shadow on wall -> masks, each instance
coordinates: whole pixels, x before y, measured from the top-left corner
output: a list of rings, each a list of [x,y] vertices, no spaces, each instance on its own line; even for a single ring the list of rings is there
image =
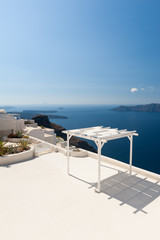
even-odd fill
[[[142,209],[145,207],[158,197],[160,196],[160,186],[157,181],[156,183],[151,182],[145,178],[139,178],[138,176],[134,175],[131,176],[125,172],[119,172],[119,173],[101,181],[101,192],[110,196],[109,199],[113,198],[118,200],[121,201],[121,206],[125,204],[129,205],[137,210],[134,211],[134,213],[141,211],[145,213],[148,213]]]

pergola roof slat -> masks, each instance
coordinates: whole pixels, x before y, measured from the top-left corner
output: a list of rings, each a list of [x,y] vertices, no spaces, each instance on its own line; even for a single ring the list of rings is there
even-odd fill
[[[74,136],[87,139],[90,140],[96,141],[98,140],[105,141],[103,142],[110,140],[117,139],[125,137],[128,137],[132,135],[137,135],[136,131],[127,131],[126,129],[120,130],[117,129],[119,128],[114,128],[99,126],[95,127],[85,128],[78,129],[68,130],[62,132],[67,134],[67,132],[70,136]]]

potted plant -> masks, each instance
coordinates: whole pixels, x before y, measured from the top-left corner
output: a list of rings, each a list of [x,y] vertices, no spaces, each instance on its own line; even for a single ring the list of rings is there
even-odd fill
[[[10,142],[17,143],[21,142],[19,141],[22,140],[22,138],[27,138],[28,140],[28,136],[23,134],[23,131],[16,131],[16,133],[12,134],[14,133],[9,134],[8,137],[8,141]]]
[[[85,150],[77,148],[76,148],[74,149],[70,152],[70,154],[71,156],[76,157],[87,157],[87,152]]]

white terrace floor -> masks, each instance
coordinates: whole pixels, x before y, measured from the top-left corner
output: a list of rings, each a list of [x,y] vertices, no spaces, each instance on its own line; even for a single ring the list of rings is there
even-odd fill
[[[122,169],[116,168],[111,165],[107,165],[103,163],[102,171],[104,180],[102,184],[102,193],[98,194],[94,192],[94,186],[97,179],[97,161],[89,157],[85,158],[71,158],[71,171],[73,176],[67,176],[66,171],[66,157],[59,153],[50,153],[30,161],[6,167],[0,167],[0,239],[5,240],[59,240],[63,239],[68,240],[97,240],[128,239],[132,240],[147,239],[160,239],[160,184],[153,181],[137,175],[131,177]]]

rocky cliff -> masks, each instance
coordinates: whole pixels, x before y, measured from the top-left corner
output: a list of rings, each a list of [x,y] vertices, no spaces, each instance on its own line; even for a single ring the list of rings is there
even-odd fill
[[[67,129],[65,129],[65,128],[57,124],[50,122],[47,115],[43,115],[39,114],[41,115],[37,115],[32,118],[39,126],[43,126],[49,128],[54,129],[57,136],[61,137],[66,141],[67,136],[65,136],[67,135],[61,132]],[[76,137],[71,137],[70,142],[70,144],[77,147],[77,148],[81,148],[92,152],[96,152],[96,150],[90,145],[85,141],[80,139]]]

